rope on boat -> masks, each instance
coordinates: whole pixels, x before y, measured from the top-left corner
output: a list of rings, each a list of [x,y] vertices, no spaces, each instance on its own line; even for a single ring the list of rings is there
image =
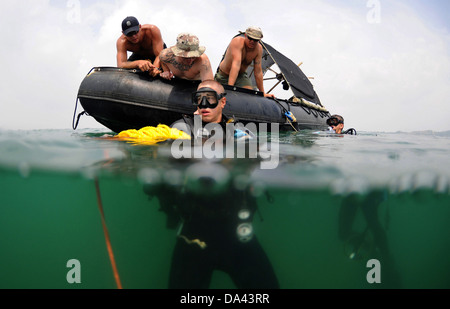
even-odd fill
[[[72,126],[73,130],[77,130],[76,129],[78,126],[80,119],[81,116],[85,114],[88,115],[86,111],[81,112],[77,117],[77,120],[75,124],[75,122],[77,107],[79,99],[79,97],[77,97],[76,100],[75,108],[73,117]],[[87,76],[91,75],[96,69],[96,67],[94,67],[90,69],[90,70],[87,74]]]
[[[81,116],[85,114],[87,115],[86,111],[81,112],[77,117],[76,116],[77,107],[79,98],[77,96],[75,107],[73,118],[72,125],[73,131],[74,129],[75,131],[78,126],[80,119]],[[76,117],[77,119],[75,124],[75,119]]]
[[[304,98],[298,98],[294,96],[291,100],[293,102],[309,108],[312,109],[327,113],[329,112],[325,107],[321,106],[303,99]]]
[[[101,197],[99,185],[98,178],[95,178],[95,184],[97,197],[98,207],[101,215],[101,219],[107,248],[113,271],[114,276],[116,283],[118,289],[122,289],[122,287],[117,267],[114,256],[110,239],[109,234],[106,223]]]
[[[286,117],[287,122],[289,123],[294,130],[294,131],[298,132],[298,129],[293,124],[293,122],[298,124],[297,120],[294,115],[283,106],[279,100],[274,97],[273,96],[274,101],[279,104],[279,105],[283,110]]]

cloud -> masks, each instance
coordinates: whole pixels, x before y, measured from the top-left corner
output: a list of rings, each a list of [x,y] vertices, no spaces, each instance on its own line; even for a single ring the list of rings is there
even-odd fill
[[[328,107],[337,111],[341,109],[347,120],[356,127],[366,130],[379,130],[383,131],[432,129],[437,130],[449,130],[446,118],[450,111],[444,101],[450,96],[450,92],[447,86],[450,81],[449,43],[449,37],[438,33],[432,32],[414,12],[406,7],[398,7],[377,25],[360,24],[353,28],[351,36],[353,42],[348,42],[347,48],[333,49],[332,57],[337,58],[338,64],[330,63],[328,72],[320,72],[320,76],[326,79],[319,86],[325,87],[322,98],[327,102],[334,102]],[[337,82],[332,82],[329,78],[333,78]]]
[[[1,51],[3,73],[1,78],[0,107],[0,128],[11,129],[71,128],[73,112],[78,88],[85,75],[93,66],[115,66],[115,43],[120,34],[120,25],[123,18],[129,15],[137,16],[141,23],[155,24],[159,27],[167,45],[173,45],[178,33],[188,31],[198,35],[201,44],[207,47],[207,53],[215,70],[231,38],[249,25],[258,25],[264,30],[264,40],[297,63],[303,62],[301,67],[307,76],[315,77],[312,81],[323,104],[333,113],[340,113],[345,117],[347,126],[366,131],[409,131],[430,129],[438,131],[449,130],[447,117],[450,113],[446,99],[450,97],[448,86],[450,81],[449,38],[448,32],[429,28],[418,11],[408,6],[408,1],[381,2],[379,23],[369,23],[367,1],[353,1],[351,5],[333,1],[222,1],[218,0],[150,1],[65,1],[24,0],[0,4],[1,35],[8,48]],[[80,127],[103,127],[89,117],[82,117]],[[18,19],[22,22],[19,29],[15,27]],[[281,89],[275,94],[285,97]]]

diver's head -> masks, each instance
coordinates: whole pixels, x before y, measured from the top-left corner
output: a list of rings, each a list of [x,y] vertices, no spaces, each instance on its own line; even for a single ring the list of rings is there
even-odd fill
[[[226,94],[224,88],[221,84],[214,80],[206,80],[198,85],[197,91],[192,94],[192,103],[198,108],[198,112],[202,117],[202,121],[210,123],[212,122],[219,123],[222,119],[222,111],[226,104]]]
[[[342,131],[344,127],[344,118],[341,116],[336,114],[327,119],[327,123],[336,133],[340,134]]]

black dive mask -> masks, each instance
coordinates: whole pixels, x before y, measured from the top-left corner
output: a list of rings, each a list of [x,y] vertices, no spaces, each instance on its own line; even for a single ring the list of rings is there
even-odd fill
[[[192,94],[192,101],[193,105],[197,106],[201,109],[209,108],[211,109],[215,109],[218,105],[219,101],[224,97],[226,96],[226,93],[219,94],[214,90],[210,88],[201,88],[201,89],[193,93]]]
[[[344,123],[341,120],[336,117],[332,117],[328,119],[327,119],[326,123],[328,124],[326,125],[332,126],[336,126],[340,123]]]

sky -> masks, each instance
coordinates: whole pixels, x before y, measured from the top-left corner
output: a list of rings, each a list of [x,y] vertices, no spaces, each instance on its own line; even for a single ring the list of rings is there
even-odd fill
[[[0,130],[71,129],[77,94],[81,82],[91,68],[99,66],[116,66],[116,42],[121,33],[121,22],[127,16],[136,16],[141,24],[157,25],[167,46],[175,45],[178,33],[190,32],[198,36],[215,71],[224,52],[232,37],[249,26],[259,26],[263,31],[265,41],[296,63],[302,62],[301,69],[309,77],[323,105],[331,112],[344,115],[346,128],[353,127],[359,131],[406,132],[427,130],[450,131],[450,23],[446,15],[450,10],[450,1],[444,0],[255,0],[168,0],[164,1],[144,0],[19,0],[0,3],[0,34],[3,40],[0,56],[2,70],[0,86]],[[90,117],[82,116],[78,128],[105,128]],[[274,92],[279,98],[291,97],[279,87]]]

